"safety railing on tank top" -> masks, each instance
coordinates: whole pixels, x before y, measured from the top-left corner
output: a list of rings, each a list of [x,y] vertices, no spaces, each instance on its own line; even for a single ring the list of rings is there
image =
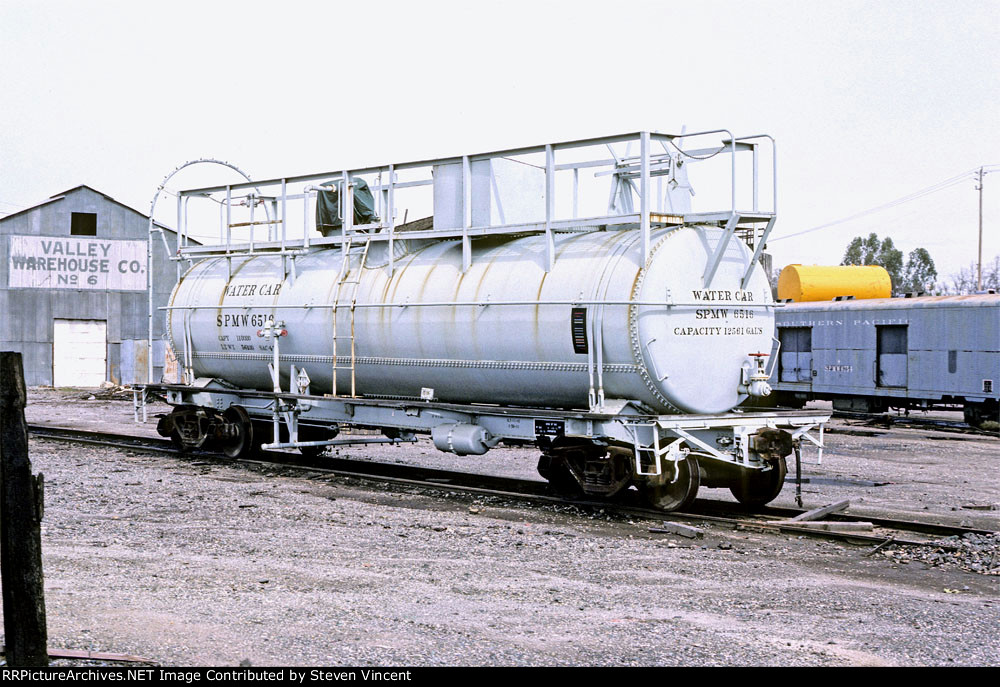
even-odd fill
[[[500,234],[545,234],[545,266],[550,270],[556,258],[554,234],[561,232],[604,230],[638,230],[641,234],[638,258],[644,265],[650,253],[650,235],[654,229],[694,223],[717,223],[724,231],[704,275],[709,285],[731,239],[738,234],[755,250],[743,282],[745,283],[773,225],[777,204],[776,177],[776,148],[770,135],[735,137],[726,129],[672,135],[641,132],[467,155],[190,189],[178,193],[178,240],[175,260],[191,261],[214,256],[236,257],[258,253],[280,254],[292,274],[296,258],[318,249],[361,245],[355,234],[365,234],[365,240],[388,243],[388,270],[394,270],[394,241],[402,239],[461,239],[463,270],[468,270],[472,260],[472,240]],[[473,168],[480,161],[530,157],[540,157],[542,164],[524,163],[538,169],[543,190],[541,216],[530,221],[474,223]],[[663,179],[670,183],[681,160],[688,164],[712,159],[720,155],[729,155],[729,207],[719,210],[677,212],[664,206]],[[458,226],[438,226],[400,231],[398,194],[413,188],[431,192],[434,210],[438,211],[434,172],[450,165],[459,166],[460,196],[441,199]],[[214,200],[219,206],[218,242],[200,237],[201,245],[192,245],[188,209],[190,198]],[[580,217],[581,170],[595,170],[594,177],[611,177],[611,192],[606,213]],[[317,236],[312,209],[317,192],[344,189],[338,195],[339,235]],[[373,194],[378,222],[354,225],[354,195],[358,180],[363,178]],[[750,152],[750,209],[737,210],[737,152]],[[770,209],[760,209],[760,143],[770,141],[772,183]],[[557,213],[556,175],[566,172],[572,174],[571,189],[562,189],[571,212]],[[557,161],[557,154],[589,148],[609,151],[612,157],[594,155],[581,160]],[[680,144],[687,140],[716,135],[725,136],[718,145],[684,150]],[[292,232],[290,205],[302,203],[302,225]],[[625,155],[616,154],[614,145],[626,144]],[[489,181],[495,191],[497,182],[491,166]],[[631,155],[629,145],[638,143],[639,155]],[[258,229],[267,229],[266,238],[258,238]],[[652,152],[653,144],[660,144],[663,152]],[[656,178],[658,187],[654,196],[651,183]],[[262,206],[266,213],[262,220],[257,210]],[[237,210],[246,215],[242,219],[235,217]],[[418,178],[401,179],[404,173]],[[409,211],[402,207],[404,222]]]

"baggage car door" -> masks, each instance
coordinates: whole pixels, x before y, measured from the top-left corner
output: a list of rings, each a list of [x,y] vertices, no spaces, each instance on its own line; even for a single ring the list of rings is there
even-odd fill
[[[908,349],[906,325],[882,325],[876,327],[877,337],[876,383],[878,387],[907,387],[907,359]]]
[[[784,327],[779,329],[779,338],[781,345],[779,368],[779,381],[795,383],[811,382],[812,374],[811,327]]]

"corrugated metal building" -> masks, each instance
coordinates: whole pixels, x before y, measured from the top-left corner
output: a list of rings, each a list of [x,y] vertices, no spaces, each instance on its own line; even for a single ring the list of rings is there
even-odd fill
[[[27,385],[96,386],[107,380],[121,384],[147,381],[148,329],[147,254],[148,217],[83,184],[51,197],[47,201],[0,219],[0,349],[22,352],[25,378]],[[153,252],[154,283],[160,290],[154,292],[154,308],[165,305],[176,276],[176,265],[169,260],[164,242],[154,235]],[[164,318],[161,310],[154,314],[154,381],[163,375],[165,361]],[[169,245],[177,244],[173,231],[159,224],[166,232]]]

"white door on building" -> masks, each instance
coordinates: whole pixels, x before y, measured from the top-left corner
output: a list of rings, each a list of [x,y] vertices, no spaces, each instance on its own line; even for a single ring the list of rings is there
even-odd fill
[[[67,386],[96,387],[106,381],[107,351],[107,322],[94,320],[74,320],[54,319],[53,368],[53,386]]]

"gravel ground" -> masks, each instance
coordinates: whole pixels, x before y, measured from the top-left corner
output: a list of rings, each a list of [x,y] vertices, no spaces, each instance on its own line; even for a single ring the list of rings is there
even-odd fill
[[[541,508],[415,489],[390,489],[350,480],[308,479],[293,471],[260,469],[31,440],[33,468],[46,474],[46,510],[43,531],[50,646],[141,655],[165,665],[309,664],[512,665],[993,665],[1000,663],[1000,603],[1000,577],[891,546],[871,557],[867,548],[808,538],[707,527],[702,540],[648,534],[649,523],[576,512],[573,507]],[[823,464],[804,466],[806,507],[850,497],[852,512],[941,520],[1000,530],[1000,478],[995,470],[1000,439],[918,430],[879,430],[835,422],[834,429],[875,435],[829,434]],[[154,425],[132,425],[131,404],[77,391],[30,390],[28,421],[149,435]],[[535,451],[506,449],[471,458],[447,457],[423,442],[412,446],[343,448],[340,455],[523,476],[534,472]],[[972,541],[981,560],[996,550],[996,541]],[[791,484],[778,503],[792,505]],[[724,490],[704,490],[707,497],[726,498]]]

